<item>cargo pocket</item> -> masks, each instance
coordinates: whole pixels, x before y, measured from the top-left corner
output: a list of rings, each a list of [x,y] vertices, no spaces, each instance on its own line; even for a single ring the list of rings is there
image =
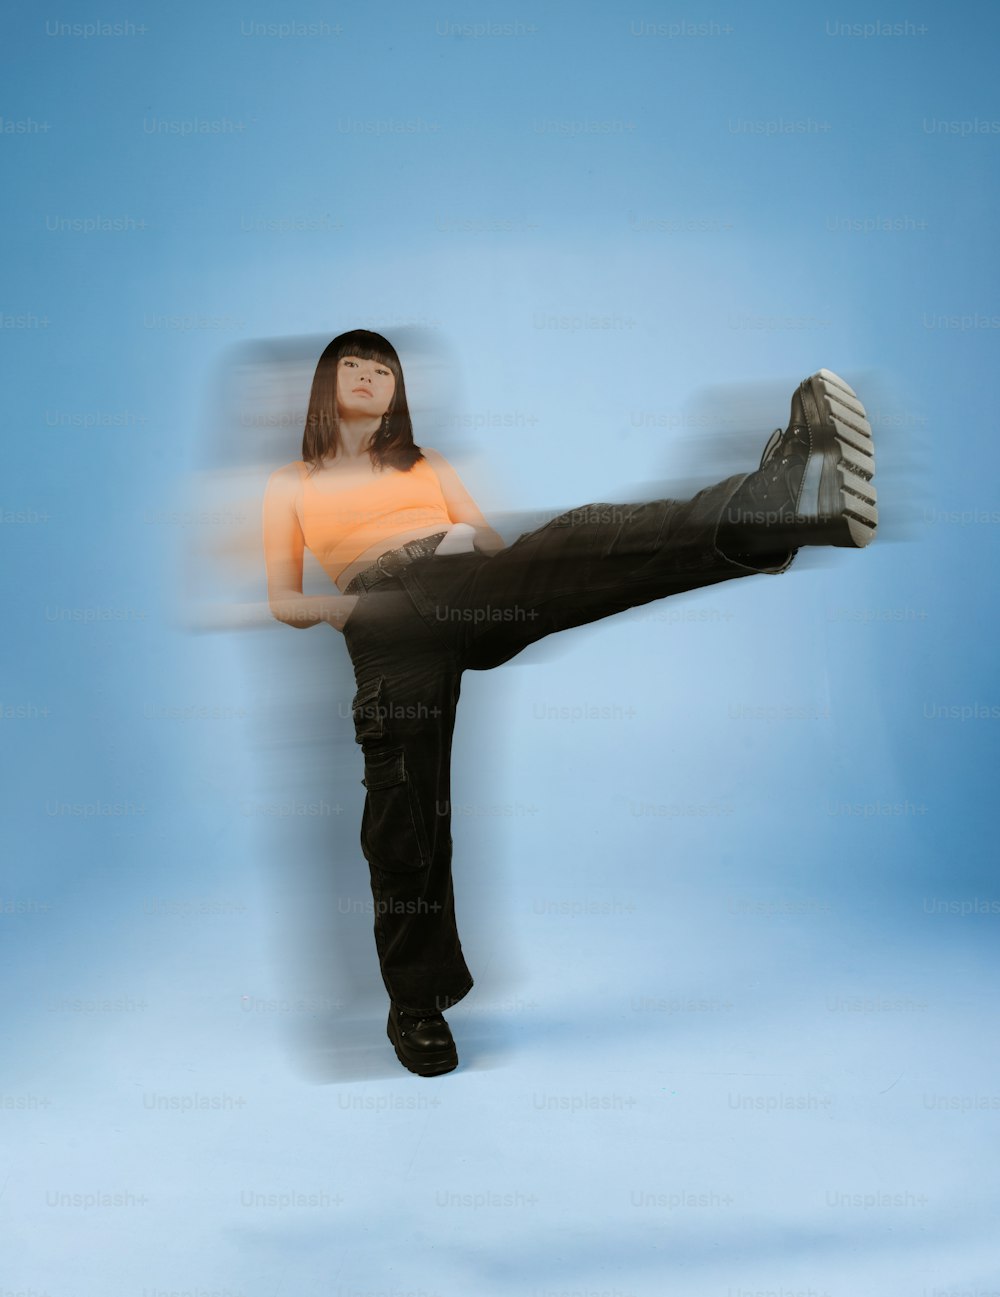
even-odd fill
[[[361,829],[361,844],[365,857],[372,865],[387,871],[414,871],[425,867],[431,862],[422,813],[417,796],[410,783],[402,747],[366,753],[363,784],[367,790]]]
[[[379,676],[361,685],[355,694],[351,704],[355,730],[355,741],[360,744],[370,741],[377,741],[384,737],[385,708],[382,702],[382,696],[384,677]]]

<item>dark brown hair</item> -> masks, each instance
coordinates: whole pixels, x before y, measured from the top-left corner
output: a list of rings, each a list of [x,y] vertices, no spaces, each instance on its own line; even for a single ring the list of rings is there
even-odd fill
[[[362,329],[356,329],[337,336],[326,347],[317,364],[312,384],[302,444],[302,460],[315,468],[327,457],[337,454],[341,444],[336,398],[338,361],[348,355],[381,362],[394,373],[395,380],[394,395],[381,425],[371,441],[369,455],[375,467],[389,466],[405,471],[424,455],[415,444],[400,360],[392,344],[380,334]]]

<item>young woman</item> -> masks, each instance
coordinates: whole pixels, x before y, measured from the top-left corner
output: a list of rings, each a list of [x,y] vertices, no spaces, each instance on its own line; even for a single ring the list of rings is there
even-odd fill
[[[276,619],[299,629],[326,622],[344,633],[358,685],[352,704],[356,740],[363,750],[366,797],[360,837],[372,884],[376,949],[390,1004],[387,1033],[403,1066],[422,1076],[437,1075],[457,1067],[457,1049],[442,1012],[462,999],[473,985],[457,932],[451,871],[450,792],[451,745],[462,672],[499,666],[542,637],[684,591],[755,573],[784,573],[801,545],[867,546],[877,526],[872,435],[863,405],[846,382],[825,369],[801,383],[792,397],[789,425],[772,433],[755,473],[735,475],[685,501],[662,499],[627,505],[592,503],[566,512],[505,546],[443,456],[415,445],[399,357],[382,335],[357,329],[334,338],[320,358],[313,378],[301,458],[271,474],[263,501],[264,543],[270,608]],[[306,596],[302,593],[303,552],[308,546],[342,594]]]

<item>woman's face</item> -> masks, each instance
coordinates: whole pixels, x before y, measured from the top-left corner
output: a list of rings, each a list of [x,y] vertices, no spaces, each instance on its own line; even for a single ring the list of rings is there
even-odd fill
[[[340,358],[338,362],[336,395],[339,417],[366,416],[381,419],[390,406],[395,390],[395,378],[391,370],[380,361],[363,359],[349,355]]]

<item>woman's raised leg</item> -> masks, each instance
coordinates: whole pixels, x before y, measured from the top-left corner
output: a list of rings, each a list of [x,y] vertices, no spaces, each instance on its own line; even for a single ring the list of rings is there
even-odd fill
[[[659,499],[635,504],[591,503],[563,513],[492,556],[477,554],[419,560],[400,575],[423,619],[430,625],[446,622],[462,666],[483,670],[508,660],[528,645],[556,631],[591,622],[648,602],[742,576],[787,571],[799,545],[827,544],[860,547],[872,540],[877,523],[870,425],[856,393],[829,371],[823,370],[801,384],[793,396],[788,428],[771,436],[756,472],[735,475],[700,491],[690,500]]]

